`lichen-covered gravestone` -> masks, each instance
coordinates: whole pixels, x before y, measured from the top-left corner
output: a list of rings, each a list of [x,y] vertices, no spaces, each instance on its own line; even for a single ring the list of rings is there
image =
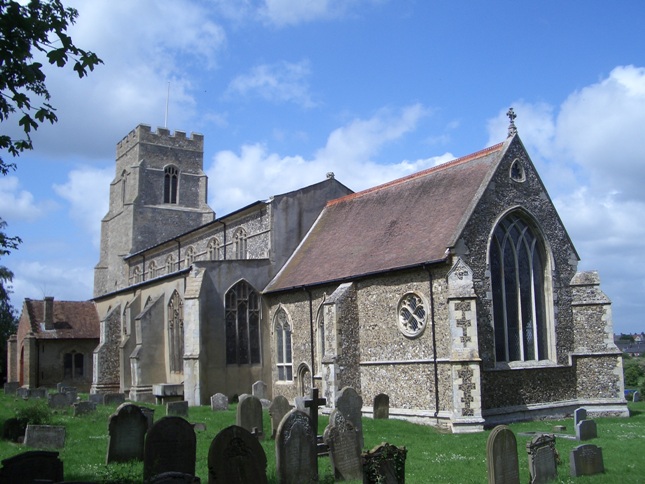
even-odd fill
[[[256,397],[261,400],[267,398],[267,384],[264,382],[260,380],[261,381],[256,381],[252,386],[252,395]]]
[[[508,426],[503,425],[499,425],[492,430],[487,440],[487,454],[488,480],[489,484],[519,484],[520,480],[519,475],[519,469],[517,449],[517,442],[514,434]]]
[[[576,477],[586,475],[593,475],[601,473],[604,473],[604,464],[602,452],[602,448],[596,446],[592,444],[586,444],[575,447],[570,453],[570,473],[572,477]]]
[[[405,480],[405,463],[407,455],[407,448],[394,446],[387,443],[383,443],[362,454],[363,472],[364,476],[363,480],[363,484],[404,484]]]
[[[167,472],[177,472],[195,476],[196,446],[196,436],[192,425],[182,417],[172,416],[165,416],[155,422],[149,430],[145,441],[144,454],[144,482],[155,476]]]
[[[362,480],[363,474],[361,455],[361,450],[358,433],[352,423],[347,420],[338,409],[332,411],[329,420],[329,424],[325,430],[323,437],[325,443],[329,448],[330,457],[336,480]]]
[[[352,387],[345,387],[339,392],[335,406],[343,415],[343,416],[353,424],[359,434],[359,440],[361,449],[364,447],[364,443],[362,427],[362,409],[363,401],[361,396]]]
[[[313,428],[310,417],[298,410],[294,409],[289,412],[280,423],[275,441],[276,467],[276,473],[281,484],[298,484],[306,482],[318,482],[318,469],[316,439],[316,433]]]
[[[126,403],[119,406],[114,414],[109,417],[108,426],[108,446],[106,458],[106,463],[117,462],[126,462],[132,460],[142,460],[144,453],[144,442],[146,433],[148,429],[148,421],[146,417],[138,406],[130,403]]]
[[[223,411],[228,410],[228,397],[221,393],[217,393],[211,396],[211,409],[214,411]]]
[[[236,418],[236,424],[252,433],[255,427],[260,437],[263,431],[263,412],[261,402],[257,397],[251,395],[241,400],[239,404],[238,403]]]
[[[255,437],[245,429],[234,425],[221,430],[210,444],[208,459],[209,484],[245,484],[263,484],[267,482],[266,470],[267,462],[266,455],[261,445]]]
[[[48,395],[48,404],[49,408],[54,409],[67,409],[70,405],[68,398],[65,394],[61,393],[56,393]]]
[[[556,459],[555,436],[548,434],[539,434],[526,444],[526,449],[528,457],[530,484],[545,484],[557,480],[557,466]]]
[[[373,406],[373,419],[389,419],[389,395],[381,393],[375,396]]]
[[[25,446],[40,449],[54,449],[63,448],[65,444],[66,431],[64,426],[42,425],[34,425],[28,424],[26,428],[24,442]]]
[[[287,413],[291,410],[292,407],[284,396],[278,394],[274,399],[269,408],[269,413],[271,418],[271,422],[272,434],[271,438],[275,438],[279,424]]]
[[[576,436],[577,440],[583,441],[590,440],[597,437],[597,428],[595,420],[582,420],[577,424],[576,429]]]
[[[176,401],[174,402],[168,402],[166,405],[166,415],[173,416],[178,416],[188,418],[189,407],[187,401]]]

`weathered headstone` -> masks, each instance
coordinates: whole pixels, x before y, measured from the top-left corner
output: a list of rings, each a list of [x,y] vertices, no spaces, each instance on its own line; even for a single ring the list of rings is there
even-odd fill
[[[287,413],[291,410],[292,406],[291,406],[286,398],[282,395],[277,395],[274,399],[269,408],[269,412],[271,419],[271,423],[272,433],[271,438],[275,438],[279,424]]]
[[[597,437],[597,428],[595,420],[582,420],[577,424],[576,429],[576,436],[577,440],[583,441],[590,440]]]
[[[267,399],[260,399],[261,404],[263,409],[264,409],[268,410],[271,404],[271,401]]]
[[[554,435],[544,434],[539,434],[526,444],[526,449],[528,456],[528,461],[530,480],[530,484],[545,484],[557,479],[557,469],[555,439]]]
[[[404,447],[397,447],[387,443],[383,443],[362,454],[363,472],[364,476],[363,481],[364,484],[404,484],[405,480],[405,462],[407,455],[407,449]]]
[[[227,396],[221,393],[217,393],[211,396],[211,409],[214,411],[223,411],[228,410],[228,400]]]
[[[183,418],[175,416],[165,416],[160,419],[149,429],[145,440],[144,455],[144,480],[165,472],[178,472],[191,475],[195,475],[196,447],[196,436],[192,425]]]
[[[64,394],[67,398],[69,402],[70,405],[75,403],[77,401],[78,397],[78,392],[77,388],[73,387],[62,387],[60,393]]]
[[[81,401],[73,404],[74,411],[73,414],[75,417],[92,413],[96,411],[96,406],[93,402],[85,401]]]
[[[257,398],[261,400],[267,398],[267,384],[260,380],[255,382],[252,386],[252,395],[257,397]]]
[[[8,382],[4,384],[4,394],[7,395],[15,395],[17,390],[20,386],[19,382]]]
[[[89,394],[88,400],[93,403],[97,404],[98,405],[103,405],[105,402],[105,394]]]
[[[154,415],[155,409],[150,408],[141,406],[140,408],[142,412],[146,417],[148,424],[148,429],[153,425],[154,421]]]
[[[604,473],[604,464],[602,452],[602,448],[596,446],[592,444],[583,444],[572,449],[570,453],[570,473],[572,477],[576,477],[586,475],[592,475],[602,473]]]
[[[26,428],[24,442],[25,446],[40,449],[54,449],[63,448],[65,444],[65,427],[61,426],[45,425],[34,425],[28,424]]]
[[[337,398],[335,407],[340,410],[344,417],[354,425],[359,434],[361,450],[364,446],[364,443],[362,427],[362,409],[363,401],[361,396],[352,387],[344,387],[339,393]]]
[[[244,393],[240,395],[239,395],[238,399],[238,403],[241,403],[242,401],[252,395],[245,393]]]
[[[318,470],[316,440],[316,434],[309,416],[298,410],[294,409],[289,412],[280,423],[275,441],[276,467],[276,473],[281,484],[297,484],[305,482],[318,482]]]
[[[16,391],[16,395],[21,398],[26,399],[30,397],[31,390],[29,388],[25,387],[19,387]]]
[[[389,395],[381,393],[375,396],[373,406],[373,419],[389,419]]]
[[[15,442],[23,441],[26,429],[26,425],[25,421],[16,417],[12,417],[5,420],[3,424],[2,439],[9,440]]]
[[[253,428],[257,428],[260,438],[262,437],[263,427],[263,412],[260,400],[254,396],[250,395],[240,401],[237,407],[236,424],[250,432],[253,432]]]
[[[351,422],[345,419],[342,413],[338,409],[334,409],[331,414],[329,420],[329,424],[325,430],[323,438],[325,443],[329,448],[330,457],[336,480],[362,480],[363,474],[361,455],[361,450],[358,433]]]
[[[37,387],[39,388],[31,389],[30,391],[29,398],[39,399],[47,399],[48,395],[48,389],[45,387]]]
[[[640,391],[635,391],[633,394],[633,402],[637,402],[641,401],[641,396]]]
[[[58,457],[60,453],[53,451],[28,451],[3,460],[0,472],[0,482],[5,483],[59,482],[62,482],[64,478],[64,470],[63,463]]]
[[[306,402],[307,398],[302,396],[297,396],[299,397],[295,397],[295,409],[296,409],[303,412],[309,416],[310,415],[310,411],[308,407],[306,406]]]
[[[574,411],[574,428],[577,427],[578,423],[582,421],[587,419],[587,412],[585,408],[579,408]]]
[[[508,426],[503,425],[499,425],[492,430],[487,440],[487,456],[488,478],[489,484],[519,484],[520,480],[519,475],[519,467],[517,449],[517,442],[514,434]]]
[[[166,415],[173,416],[177,416],[187,418],[188,416],[188,411],[189,407],[187,401],[176,401],[174,402],[168,402],[166,405]]]
[[[246,429],[234,425],[221,430],[211,443],[208,455],[209,484],[219,483],[224,484],[241,484],[245,483],[252,484],[263,484],[267,482],[266,470],[267,462],[266,455],[258,439],[249,433]]]
[[[106,457],[106,463],[117,462],[126,462],[132,460],[142,460],[143,456],[145,435],[148,429],[148,421],[146,417],[138,406],[130,403],[124,403],[117,408],[115,413],[109,417],[108,426],[108,447]]]
[[[49,395],[48,400],[48,404],[49,408],[54,409],[67,409],[70,405],[69,401],[66,395],[62,393],[55,393]]]
[[[125,401],[125,394],[123,393],[107,393],[103,395],[103,403],[106,405],[115,405],[113,404],[119,405],[123,404]]]

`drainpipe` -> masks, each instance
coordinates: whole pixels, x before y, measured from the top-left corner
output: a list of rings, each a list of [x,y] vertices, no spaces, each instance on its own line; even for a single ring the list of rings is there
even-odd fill
[[[432,330],[433,363],[434,365],[434,382],[435,404],[435,413],[434,415],[435,421],[438,419],[439,407],[440,402],[439,397],[438,371],[437,360],[436,328],[435,325],[435,304],[433,288],[433,278],[432,273],[427,264],[423,265],[428,274],[430,301],[431,299],[430,308],[430,315]]]
[[[314,360],[314,337],[313,314],[313,310],[312,295],[310,290],[305,286],[303,286],[303,290],[307,291],[309,303],[310,334],[310,343],[311,363],[310,374],[311,384],[311,388],[314,388],[314,375],[315,371]]]

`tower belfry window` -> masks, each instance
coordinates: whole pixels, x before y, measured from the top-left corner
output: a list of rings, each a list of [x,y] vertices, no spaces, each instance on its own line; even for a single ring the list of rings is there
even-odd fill
[[[177,168],[173,166],[167,166],[164,170],[164,203],[177,204],[177,199],[178,181],[179,173]]]

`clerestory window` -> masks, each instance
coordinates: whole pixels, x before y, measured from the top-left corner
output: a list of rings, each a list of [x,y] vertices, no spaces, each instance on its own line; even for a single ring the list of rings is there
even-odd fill
[[[164,170],[164,203],[169,204],[177,204],[177,199],[178,183],[179,173],[178,169],[174,166],[167,166]]]
[[[239,228],[234,235],[234,244],[236,259],[247,259],[247,235],[245,229]]]
[[[208,254],[209,260],[214,261],[219,260],[220,247],[220,243],[219,239],[215,238],[213,238],[209,240],[207,250],[208,250]]]

